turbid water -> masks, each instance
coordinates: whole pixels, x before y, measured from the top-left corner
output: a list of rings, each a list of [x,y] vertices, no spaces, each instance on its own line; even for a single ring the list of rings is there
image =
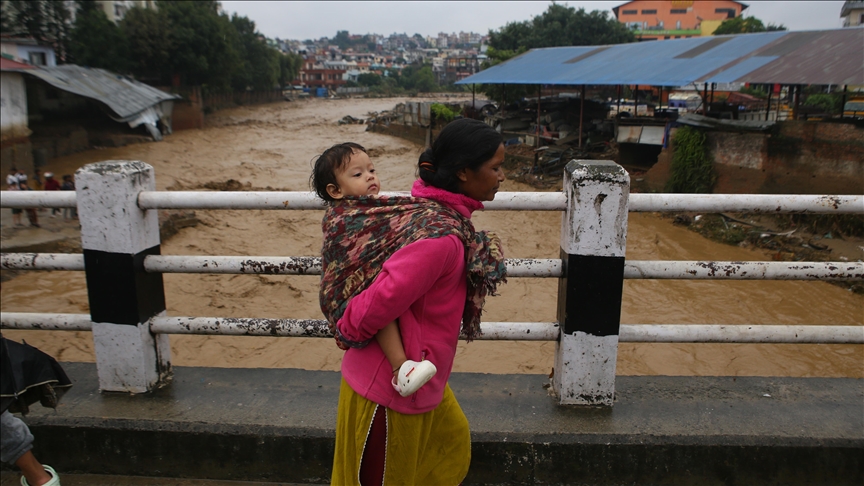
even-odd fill
[[[141,160],[154,166],[159,190],[191,190],[223,186],[232,179],[257,190],[307,190],[312,158],[334,143],[351,140],[368,147],[379,172],[384,190],[409,190],[420,146],[401,139],[364,131],[364,125],[336,125],[345,114],[363,119],[368,112],[390,109],[401,99],[359,99],[355,100],[312,100],[296,103],[280,103],[221,111],[210,117],[207,129],[178,132],[160,142],[84,152],[51,161],[47,170],[68,174],[84,164],[106,160]],[[626,280],[623,290],[622,324],[747,324],[858,325],[864,324],[864,297],[825,283],[804,281],[718,281]],[[618,355],[619,375],[687,375],[864,377],[864,345],[672,344],[623,344]],[[317,276],[192,275],[167,274],[164,278],[169,316],[321,318],[317,302]],[[322,211],[197,211],[200,225],[182,230],[162,246],[162,254],[278,256],[311,256],[320,253]],[[172,362],[181,366],[254,367],[290,367],[319,370],[338,370],[342,352],[328,339],[204,336],[171,336]],[[767,260],[763,253],[709,241],[655,214],[630,213],[626,258],[636,260]],[[2,311],[80,313],[89,312],[83,272],[28,272],[2,283]],[[501,236],[508,258],[558,258],[559,212],[489,212],[475,215],[475,227],[496,231]],[[475,342],[459,345],[454,371],[497,373],[549,373],[553,367],[554,342]],[[486,304],[486,321],[555,321],[557,283],[552,279],[512,279]],[[92,337],[84,332],[4,331],[6,337],[25,340],[64,361],[94,361]],[[531,187],[507,180],[502,191],[532,191]]]

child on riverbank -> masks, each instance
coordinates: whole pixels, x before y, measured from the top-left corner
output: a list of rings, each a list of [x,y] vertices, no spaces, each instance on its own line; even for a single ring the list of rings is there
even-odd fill
[[[344,305],[338,305],[324,293],[324,283],[335,280],[345,280],[344,294],[348,296],[356,295],[372,283],[380,268],[366,268],[362,265],[351,265],[352,256],[369,241],[353,241],[344,237],[344,230],[327,231],[327,222],[333,213],[365,197],[379,195],[380,184],[373,164],[364,148],[358,144],[348,142],[335,145],[324,152],[315,162],[311,182],[317,195],[330,204],[324,219],[325,235],[324,247],[322,251],[322,280],[321,307],[331,324],[341,348],[366,346],[368,342],[357,343],[348,341],[340,335],[335,325],[345,308],[349,299],[344,299]],[[416,361],[407,359],[397,321],[391,321],[374,336],[391,366],[394,376],[392,384],[402,397],[410,396],[430,380],[438,372],[434,364],[425,360]]]

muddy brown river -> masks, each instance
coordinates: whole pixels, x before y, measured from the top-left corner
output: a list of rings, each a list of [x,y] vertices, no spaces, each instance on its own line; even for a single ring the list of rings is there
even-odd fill
[[[421,147],[408,141],[365,131],[365,125],[336,125],[345,114],[364,119],[368,112],[390,109],[401,99],[316,100],[294,103],[280,103],[221,111],[210,117],[206,129],[177,132],[161,142],[89,151],[54,160],[45,168],[56,173],[71,173],[83,164],[106,160],[141,160],[154,166],[159,190],[193,190],[222,185],[232,179],[258,190],[307,190],[312,158],[336,142],[355,141],[369,148],[381,176],[383,190],[409,190]],[[861,325],[864,320],[864,297],[826,283],[803,281],[718,281],[628,280],[624,286],[622,324],[742,324]],[[864,345],[678,344],[624,344],[620,346],[617,372],[622,375],[683,375],[864,377]],[[322,318],[317,302],[318,276],[190,275],[168,274],[164,276],[168,316]],[[163,242],[162,254],[191,255],[318,256],[321,244],[320,211],[220,211],[196,211],[201,223]],[[288,367],[318,370],[338,370],[342,352],[328,339],[171,335],[172,362],[180,366],[252,367]],[[655,214],[630,213],[626,258],[636,260],[766,260],[764,253],[709,241]],[[2,311],[77,313],[89,312],[83,272],[26,272],[2,284]],[[502,237],[507,258],[559,258],[560,212],[492,212],[475,215],[475,227],[496,231]],[[549,373],[553,365],[554,342],[475,342],[459,345],[454,371],[464,372],[505,373]],[[555,321],[557,283],[554,279],[512,279],[486,304],[486,321]],[[94,361],[93,344],[89,332],[7,331],[3,335],[16,340],[24,339],[63,361]],[[507,180],[502,191],[532,191],[531,187]]]

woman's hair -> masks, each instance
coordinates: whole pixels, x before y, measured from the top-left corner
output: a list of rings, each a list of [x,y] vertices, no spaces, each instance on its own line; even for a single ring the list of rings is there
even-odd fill
[[[335,200],[327,193],[326,187],[330,184],[338,186],[336,178],[336,171],[342,168],[349,162],[352,155],[357,151],[367,153],[366,149],[362,146],[356,143],[350,142],[337,144],[327,149],[315,160],[312,174],[310,177],[310,185],[319,197],[328,202]]]
[[[467,118],[461,118],[451,122],[444,127],[430,147],[419,156],[419,176],[423,181],[432,186],[456,193],[460,182],[456,175],[459,170],[466,168],[476,170],[494,156],[503,141],[502,135],[488,125],[481,121]]]

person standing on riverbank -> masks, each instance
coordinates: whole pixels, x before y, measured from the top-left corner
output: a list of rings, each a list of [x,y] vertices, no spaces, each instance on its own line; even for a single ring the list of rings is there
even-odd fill
[[[34,227],[39,228],[41,227],[38,220],[37,208],[25,208],[24,211],[26,212],[30,226]],[[31,190],[26,180],[18,182],[18,190],[23,191],[31,191]]]
[[[54,174],[51,172],[47,172],[43,175],[45,176],[44,190],[49,191],[55,191],[61,189],[60,183],[54,178]],[[51,208],[51,217],[54,218],[56,214],[60,212],[60,208]]]
[[[17,168],[10,168],[8,176],[7,174],[6,183],[7,185],[6,190],[11,191],[16,191],[20,190],[17,175]],[[19,208],[11,208],[12,217],[14,226],[23,226],[22,219],[23,209]]]
[[[462,119],[449,123],[419,159],[420,180],[415,181],[411,197],[376,198],[375,209],[359,207],[332,219],[332,225],[359,228],[370,210],[374,218],[390,217],[390,231],[396,233],[395,244],[371,286],[349,300],[336,329],[347,341],[362,342],[372,338],[386,324],[398,318],[406,354],[417,355],[437,363],[439,373],[413,396],[401,397],[391,386],[392,370],[379,346],[348,349],[342,361],[342,379],[338,408],[332,484],[345,485],[416,484],[457,485],[467,476],[472,449],[468,422],[448,384],[460,331],[470,340],[479,332],[480,316],[486,295],[495,291],[506,275],[500,241],[492,235],[475,231],[470,220],[473,211],[483,208],[482,201],[491,201],[505,177],[501,167],[504,160],[503,138],[494,129],[476,120]],[[337,299],[344,298],[337,288],[328,294]]]

